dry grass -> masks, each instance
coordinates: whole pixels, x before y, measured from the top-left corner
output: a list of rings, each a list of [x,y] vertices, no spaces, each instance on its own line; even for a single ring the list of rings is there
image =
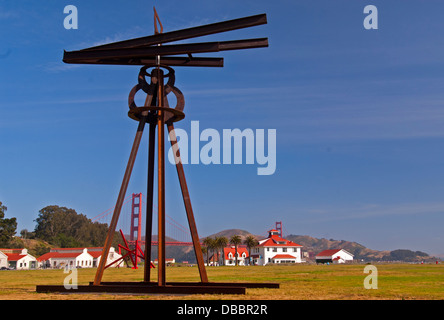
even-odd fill
[[[368,275],[363,273],[365,265],[310,265],[231,267],[208,267],[207,270],[210,281],[233,282],[280,282],[280,289],[247,289],[247,295],[144,295],[78,294],[57,294],[35,293],[35,286],[39,284],[47,284],[62,285],[67,274],[60,270],[0,271],[0,299],[31,300],[60,299],[79,300],[104,299],[151,299],[231,299],[240,300],[244,299],[255,300],[334,299],[348,300],[391,299],[444,299],[444,265],[429,265],[390,264],[386,265],[377,265],[378,271],[378,290],[368,290],[363,287],[363,280]],[[106,270],[102,281],[141,281],[143,277],[143,268],[136,270],[123,268]],[[199,281],[198,271],[196,267],[167,267],[167,281]],[[87,284],[93,280],[96,269],[78,269],[78,281],[80,285]],[[153,269],[152,281],[156,279],[156,269]]]

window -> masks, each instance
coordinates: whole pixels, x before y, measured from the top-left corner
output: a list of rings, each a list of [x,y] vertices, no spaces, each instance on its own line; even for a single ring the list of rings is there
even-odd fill
[[[287,252],[287,248],[282,248],[282,252]]]
[[[275,246],[272,251],[275,252],[277,252],[277,248]]]

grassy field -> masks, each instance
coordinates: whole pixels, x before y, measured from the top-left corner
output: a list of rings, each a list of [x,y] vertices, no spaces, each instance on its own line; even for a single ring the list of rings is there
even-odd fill
[[[365,289],[363,283],[367,274],[363,272],[365,265],[305,265],[233,267],[208,267],[207,270],[210,281],[233,282],[280,282],[280,289],[247,289],[247,295],[136,295],[84,294],[58,294],[36,293],[34,288],[38,284],[49,284],[62,285],[67,274],[60,270],[0,271],[0,299],[36,300],[59,299],[173,299],[237,299],[261,300],[326,299],[362,300],[375,299],[444,299],[444,264],[436,265],[426,264],[422,265],[404,264],[375,265],[378,269],[378,289]],[[143,277],[143,268],[136,270],[124,268],[106,270],[102,281],[141,281]],[[199,281],[198,272],[196,267],[167,267],[167,281]],[[96,269],[78,269],[78,284],[87,284],[93,280]],[[154,272],[152,280],[156,278],[156,268]]]

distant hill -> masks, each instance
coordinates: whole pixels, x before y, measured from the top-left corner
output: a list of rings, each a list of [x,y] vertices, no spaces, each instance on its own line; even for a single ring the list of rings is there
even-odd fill
[[[242,239],[242,241],[248,236],[252,235],[253,236],[257,239],[265,238],[264,237],[256,235],[255,235],[245,230],[239,229],[226,229],[214,234],[208,235],[210,236],[202,237],[203,238],[207,238],[207,237],[211,238],[220,237],[225,237],[229,239],[233,236],[235,235],[239,235]]]
[[[307,235],[293,235],[284,236],[287,239],[293,241],[303,246],[303,251],[310,252],[316,254],[324,250],[331,249],[344,249],[353,254],[355,259],[361,259],[365,261],[401,261],[405,262],[428,261],[434,261],[438,259],[435,257],[430,257],[427,253],[419,251],[414,251],[406,249],[401,249],[390,251],[380,251],[367,248],[359,243],[343,240],[338,240],[321,238],[321,239],[312,237]]]
[[[296,235],[290,234],[283,237],[303,246],[302,250],[311,254],[313,260],[315,255],[324,250],[331,249],[344,249],[353,254],[355,259],[367,261],[402,261],[406,262],[425,261],[434,261],[438,258],[429,256],[427,253],[419,251],[414,251],[406,249],[390,250],[382,251],[370,249],[356,242],[343,240],[338,240],[312,237],[307,235]],[[265,238],[264,236],[255,235],[246,230],[238,229],[227,229],[208,236],[212,238],[223,236],[229,238],[228,239],[234,235],[240,235],[243,241],[247,235],[253,235],[257,240]]]
[[[383,260],[383,257],[390,254],[390,251],[381,251],[369,249],[362,245],[356,242],[347,241],[343,240],[339,240],[320,238],[316,238],[306,235],[294,235],[290,234],[290,235],[284,237],[287,239],[297,243],[303,246],[303,251],[310,252],[317,254],[323,250],[332,249],[344,249],[354,255],[354,259],[375,260]]]

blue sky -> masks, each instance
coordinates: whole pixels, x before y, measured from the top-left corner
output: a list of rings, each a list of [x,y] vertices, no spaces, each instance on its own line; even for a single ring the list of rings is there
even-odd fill
[[[225,57],[225,68],[176,68],[176,86],[184,93],[186,118],[175,126],[189,130],[191,120],[199,120],[201,129],[277,129],[277,164],[274,176],[257,176],[257,165],[186,165],[185,169],[199,232],[202,237],[227,228],[241,228],[260,235],[281,220],[287,233],[356,241],[372,249],[387,250],[405,248],[443,255],[444,193],[444,58],[442,1],[230,1],[132,1],[130,5],[123,1],[0,1],[0,145],[2,152],[0,167],[0,200],[8,207],[7,216],[18,217],[19,229],[33,230],[38,212],[43,206],[54,204],[69,207],[92,218],[115,204],[137,124],[127,117],[127,96],[137,80],[138,67],[65,65],[62,61],[63,50],[75,50],[98,44],[153,34],[153,4],[167,31],[267,12],[268,25],[200,38],[199,42],[261,37],[269,37],[269,48],[212,54]],[[185,226],[186,221],[175,168],[167,162],[167,214]],[[146,136],[138,155],[128,192],[146,192]],[[70,4],[78,7],[79,25],[77,30],[63,29],[63,7]],[[364,30],[364,7],[370,3],[378,8],[379,30]]]

